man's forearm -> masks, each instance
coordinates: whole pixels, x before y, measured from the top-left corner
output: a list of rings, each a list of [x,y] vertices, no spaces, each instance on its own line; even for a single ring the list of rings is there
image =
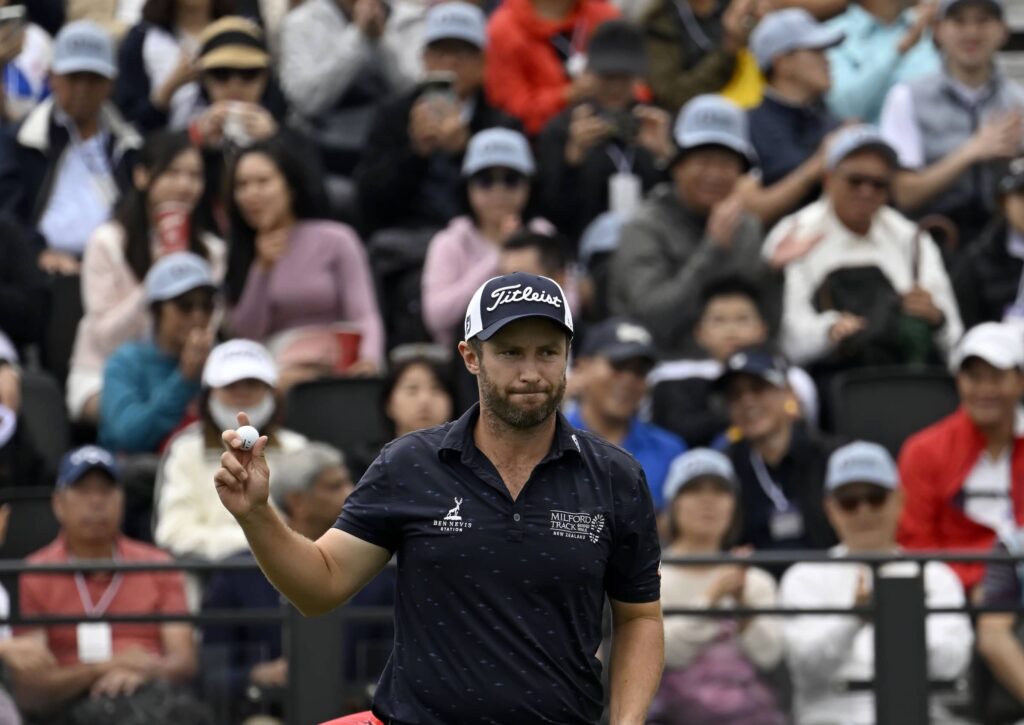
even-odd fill
[[[613,633],[610,681],[610,725],[641,725],[645,722],[648,708],[660,682],[664,661],[664,630],[660,615],[656,617],[639,617],[615,626]]]
[[[19,706],[27,713],[44,713],[49,712],[87,692],[92,686],[109,669],[109,663],[89,663],[33,671],[29,673],[14,673],[14,691]]]
[[[344,596],[331,591],[331,586],[336,580],[333,562],[315,543],[289,529],[277,513],[266,504],[255,510],[250,516],[239,522],[246,536],[253,554],[267,578],[279,592],[304,614],[309,615],[321,614],[329,611],[344,600]]]
[[[897,175],[894,186],[894,196],[899,207],[906,211],[915,211],[924,206],[942,193],[954,183],[960,175],[967,171],[974,161],[970,147],[964,146],[928,167],[920,170],[903,172]]]

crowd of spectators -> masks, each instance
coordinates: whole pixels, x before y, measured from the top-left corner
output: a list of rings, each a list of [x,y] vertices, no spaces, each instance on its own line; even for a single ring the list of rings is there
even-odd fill
[[[628,450],[644,467],[668,558],[735,551],[733,564],[663,567],[664,607],[862,607],[872,602],[872,570],[854,563],[748,567],[741,557],[754,550],[827,551],[834,555],[943,549],[1024,553],[1024,93],[997,59],[1009,41],[1014,0],[37,0],[0,0],[0,502],[15,488],[48,492],[59,534],[26,561],[251,561],[244,534],[218,501],[212,480],[222,448],[220,434],[242,409],[269,440],[273,503],[296,531],[315,539],[331,526],[359,477],[390,438],[452,420],[475,403],[476,384],[453,353],[472,292],[489,277],[518,271],[555,278],[578,322],[564,410],[567,420]],[[12,607],[22,615],[88,616],[84,624],[0,629],[0,722],[10,723],[213,722],[280,716],[290,673],[279,625],[104,624],[103,614],[166,614],[278,606],[280,597],[257,571],[230,567],[205,576],[158,572],[22,575]],[[872,724],[873,624],[859,615],[705,617],[666,617],[666,671],[650,723]],[[973,708],[935,699],[934,722],[1024,720],[1024,644],[1016,614],[929,615],[927,664],[934,691],[952,693],[971,675]],[[915,427],[894,450],[843,435],[832,389],[848,374],[881,369],[948,373],[960,406]],[[921,568],[929,606],[1022,606],[1022,567],[931,563]],[[372,391],[373,403],[332,410],[355,439],[318,441],[289,404],[294,394],[331,380]],[[373,682],[392,636],[389,626],[350,625],[341,656],[346,677]],[[394,586],[386,571],[352,605],[390,605]],[[20,510],[0,505],[0,533]],[[40,380],[62,405],[39,401]],[[1,588],[0,614],[13,610]]]

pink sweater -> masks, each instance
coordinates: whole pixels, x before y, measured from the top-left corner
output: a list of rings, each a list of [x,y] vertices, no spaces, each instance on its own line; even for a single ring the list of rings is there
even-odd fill
[[[462,216],[451,221],[448,226],[433,237],[428,248],[421,281],[422,295],[423,319],[435,342],[444,345],[453,345],[455,328],[463,319],[468,304],[478,286],[498,274],[499,247],[482,236],[470,217]]]
[[[368,260],[361,241],[350,227],[335,221],[303,221],[294,226],[289,237],[289,248],[270,271],[264,271],[255,263],[251,266],[242,295],[231,316],[232,330],[240,336],[262,341],[280,331],[308,325],[348,322],[358,325],[362,334],[359,358],[380,363],[383,355],[384,334]]]

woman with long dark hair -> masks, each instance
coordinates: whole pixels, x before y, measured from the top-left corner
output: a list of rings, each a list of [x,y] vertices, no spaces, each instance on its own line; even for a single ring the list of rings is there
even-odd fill
[[[202,158],[185,133],[161,132],[150,137],[139,152],[133,174],[133,187],[120,202],[114,219],[98,228],[86,245],[81,274],[84,315],[78,326],[67,385],[67,405],[72,419],[94,422],[98,415],[104,363],[117,347],[129,340],[142,338],[149,328],[150,318],[142,283],[152,263],[162,255],[178,251],[191,251],[210,262],[216,280],[222,279],[225,265],[225,249],[223,241],[203,230],[197,210],[204,188]]]
[[[343,224],[323,219],[316,183],[285,137],[276,136],[241,150],[229,175],[231,244],[227,281],[229,299],[237,303],[231,315],[231,327],[237,335],[266,342],[273,352],[280,353],[286,339],[281,334],[298,329],[328,341],[341,324],[353,330],[359,341],[352,359],[344,366],[346,375],[377,372],[383,355],[384,333],[367,256],[357,232]],[[320,352],[284,363],[278,358],[286,383],[340,370],[338,362],[322,347]]]
[[[174,129],[184,128],[200,106],[200,89],[197,81],[196,59],[200,44],[199,39],[205,29],[216,20],[234,12],[237,0],[147,0],[142,12],[142,21],[128,32],[119,50],[119,73],[115,89],[115,102],[126,118],[142,131],[169,126]]]

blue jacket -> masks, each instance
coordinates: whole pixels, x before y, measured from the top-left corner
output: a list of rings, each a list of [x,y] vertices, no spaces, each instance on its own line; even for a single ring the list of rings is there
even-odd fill
[[[185,379],[178,368],[178,357],[168,355],[158,348],[154,342],[148,341],[128,342],[119,347],[108,361],[104,371],[99,430],[99,444],[114,451],[131,453],[154,452],[164,438],[170,434],[182,419],[188,406],[200,389],[199,379],[194,381]]]
[[[774,184],[792,172],[814,155],[827,134],[839,126],[840,122],[821,102],[804,106],[793,105],[774,96],[770,90],[766,90],[762,103],[748,113],[751,141],[758,156],[763,185],[768,186]]]
[[[687,450],[687,444],[676,435],[656,425],[634,418],[630,425],[630,431],[619,446],[634,457],[643,468],[656,510],[661,510],[664,504],[662,487],[672,461]],[[573,426],[582,430],[589,430],[583,422],[579,407],[566,413],[566,418]]]
[[[942,63],[929,33],[923,34],[921,40],[901,57],[896,48],[906,32],[914,24],[915,14],[907,9],[892,23],[886,26],[856,3],[851,3],[847,11],[828,22],[828,27],[842,30],[846,35],[845,41],[828,52],[832,78],[832,88],[828,98],[829,107],[839,118],[859,120],[877,124],[885,97],[892,86],[939,71]]]

